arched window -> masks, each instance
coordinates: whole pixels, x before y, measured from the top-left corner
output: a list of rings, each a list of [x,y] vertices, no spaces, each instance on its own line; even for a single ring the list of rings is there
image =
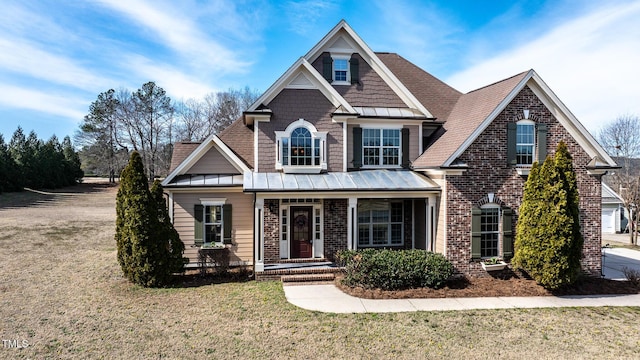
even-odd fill
[[[310,173],[317,173],[327,168],[325,157],[326,132],[318,132],[312,124],[302,119],[299,119],[288,126],[285,131],[276,131],[276,147],[277,154],[276,169],[281,169],[287,172]]]

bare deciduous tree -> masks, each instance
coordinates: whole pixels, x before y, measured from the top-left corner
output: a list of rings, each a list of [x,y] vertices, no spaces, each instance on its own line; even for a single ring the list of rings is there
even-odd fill
[[[637,233],[638,205],[640,205],[640,170],[638,167],[640,155],[640,117],[632,115],[622,115],[617,118],[611,123],[602,128],[598,136],[599,140],[609,154],[615,156],[616,162],[622,167],[609,176],[608,180],[623,199],[625,207],[629,214],[629,226],[630,240],[631,244],[637,244]]]

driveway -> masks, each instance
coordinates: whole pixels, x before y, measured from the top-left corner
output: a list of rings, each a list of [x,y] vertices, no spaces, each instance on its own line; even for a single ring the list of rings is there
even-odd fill
[[[640,272],[640,251],[624,248],[602,248],[603,256],[603,267],[604,277],[608,279],[621,280],[627,280],[623,272],[623,268],[628,267],[626,268],[634,269]]]

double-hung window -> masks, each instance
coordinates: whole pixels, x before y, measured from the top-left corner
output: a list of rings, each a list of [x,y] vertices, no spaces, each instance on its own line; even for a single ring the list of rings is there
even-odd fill
[[[516,159],[517,165],[529,165],[533,164],[534,160],[535,138],[535,122],[524,120],[517,123],[516,134]]]
[[[399,246],[403,245],[403,206],[402,202],[371,201],[361,201],[358,205],[358,247],[365,247],[388,246]]]
[[[379,166],[396,166],[400,165],[401,133],[401,129],[376,129],[366,128],[362,130],[363,158],[363,165],[372,167]]]
[[[348,78],[349,62],[347,58],[333,58],[333,82],[347,82]]]
[[[204,244],[213,244],[215,243],[222,244],[223,240],[222,235],[222,205],[209,205],[204,207]]]
[[[480,221],[481,231],[481,238],[480,245],[481,257],[497,257],[499,254],[499,239],[500,233],[499,229],[500,223],[500,208],[496,206],[490,206],[481,208],[481,217]]]
[[[299,119],[289,125],[285,131],[276,131],[276,169],[286,172],[311,173],[316,173],[327,169],[326,158],[326,136],[327,132],[318,132],[314,126],[303,119]]]
[[[202,199],[200,204],[194,204],[194,244],[198,246],[221,246],[224,244],[231,244],[233,236],[232,231],[232,204],[226,203],[226,199],[210,198]]]

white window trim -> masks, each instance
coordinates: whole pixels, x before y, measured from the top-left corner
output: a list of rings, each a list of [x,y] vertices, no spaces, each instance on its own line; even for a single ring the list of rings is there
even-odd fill
[[[518,125],[533,125],[533,139],[532,163],[528,164],[522,163],[517,163],[516,166],[523,167],[531,167],[536,160],[537,156],[537,148],[536,141],[537,143],[536,135],[537,137],[536,130],[536,125],[535,121],[527,119],[523,119],[516,122],[516,159],[518,159],[518,155],[517,150],[519,144],[517,140],[518,135],[517,128]]]
[[[316,129],[314,125],[301,118],[296,121],[290,123],[284,131],[275,131],[276,138],[275,147],[276,155],[275,170],[282,170],[286,173],[317,173],[327,169],[327,156],[326,141],[327,131],[321,132]],[[315,147],[315,139],[320,139],[320,165],[313,165],[309,166],[305,165],[284,165],[282,162],[283,158],[282,139],[285,138],[289,138],[294,130],[301,127],[306,128],[311,133],[312,139],[312,147]]]
[[[503,239],[502,232],[502,210],[499,204],[493,203],[488,203],[481,206],[480,209],[498,209],[498,229],[497,233],[498,237],[498,242],[497,246],[498,246],[497,256],[486,256],[480,258],[487,259],[497,257],[502,257],[502,237]],[[480,247],[482,253],[482,239]]]
[[[332,61],[332,85],[351,85],[350,76],[351,76],[350,71],[350,64],[351,54],[341,54],[331,53]],[[333,65],[335,62],[335,60],[346,60],[347,64],[346,75],[346,80],[344,81],[339,81],[335,80],[335,69]]]
[[[224,240],[222,234],[224,230],[224,209],[223,207],[226,203],[226,198],[200,198],[201,205],[203,205],[202,231],[203,237],[203,246],[207,246],[209,244],[215,244],[216,247],[224,247]],[[220,232],[221,234],[219,242],[207,242],[207,236],[206,229],[207,225],[216,224],[218,223],[208,223],[205,221],[206,217],[206,210],[207,206],[220,206],[221,216],[219,224],[220,224]]]
[[[398,152],[398,165],[386,165],[382,164],[378,165],[364,165],[364,141],[362,147],[362,169],[398,169],[402,168],[402,161],[403,157],[402,148],[402,132],[403,124],[380,124],[375,126],[367,125],[363,125],[359,126],[363,129],[375,129],[380,130],[380,135],[382,136],[384,130],[399,130],[399,140],[400,140]],[[380,145],[381,150],[383,145]]]

